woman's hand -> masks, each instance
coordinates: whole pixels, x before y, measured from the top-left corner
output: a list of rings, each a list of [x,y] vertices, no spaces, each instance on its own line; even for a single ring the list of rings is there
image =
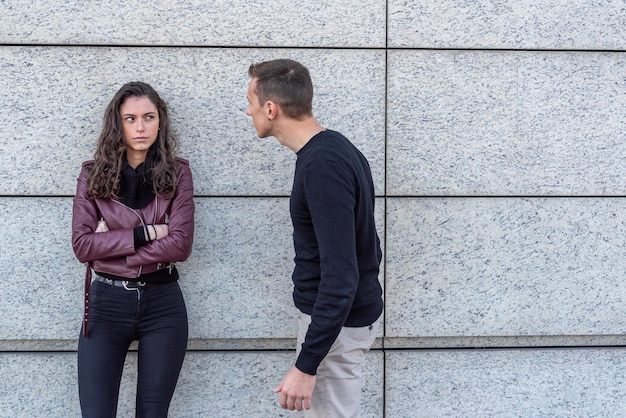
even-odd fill
[[[155,240],[159,240],[168,236],[169,232],[169,229],[167,224],[156,224],[152,225],[148,225],[147,228],[149,235],[149,239],[150,241]]]
[[[148,241],[159,240],[168,236],[169,232],[168,224],[151,224],[147,225]],[[95,231],[95,233],[108,232],[109,230],[108,226],[104,220],[100,220],[97,224]]]
[[[95,233],[106,232],[110,231],[109,230],[108,226],[104,220],[102,219],[98,221],[97,226],[95,230]]]

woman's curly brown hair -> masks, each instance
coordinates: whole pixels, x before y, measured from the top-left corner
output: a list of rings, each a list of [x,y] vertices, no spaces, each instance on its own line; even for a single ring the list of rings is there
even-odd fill
[[[95,162],[89,173],[88,184],[88,192],[91,197],[102,199],[117,199],[120,188],[121,171],[123,167],[126,149],[123,134],[121,117],[119,111],[122,104],[130,97],[146,97],[157,107],[159,119],[159,129],[155,143],[150,147],[145,161],[147,178],[151,179],[154,193],[169,199],[175,194],[177,176],[176,163],[174,154],[178,146],[178,140],[170,130],[169,120],[166,103],[160,98],[158,94],[150,85],[140,82],[130,82],[121,87],[109,104],[105,111],[102,129],[94,156]]]

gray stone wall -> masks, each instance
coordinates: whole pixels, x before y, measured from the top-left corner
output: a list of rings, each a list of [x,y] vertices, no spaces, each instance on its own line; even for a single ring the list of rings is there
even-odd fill
[[[299,60],[310,68],[316,90],[313,111],[323,125],[345,133],[371,162],[377,193],[377,222],[384,245],[383,275],[386,305],[384,327],[364,367],[363,417],[621,416],[626,408],[626,286],[625,135],[626,95],[626,6],[623,1],[477,1],[324,0],[301,2],[154,1],[146,3],[39,0],[0,0],[0,291],[0,417],[79,417],[75,347],[81,319],[83,266],[74,259],[70,243],[71,201],[81,161],[91,158],[105,106],[122,83],[138,79],[152,84],[169,104],[182,155],[191,161],[196,193],[196,238],[191,259],[180,266],[190,322],[189,350],[170,412],[172,417],[285,417],[271,391],[292,363],[295,331],[290,281],[292,256],[288,202],[295,155],[272,139],[258,139],[245,112],[249,64],[282,56]],[[120,417],[134,416],[135,352],[128,357],[120,402]]]

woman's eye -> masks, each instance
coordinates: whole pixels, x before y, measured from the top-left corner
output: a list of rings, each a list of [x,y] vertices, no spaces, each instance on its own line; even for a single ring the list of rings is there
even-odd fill
[[[134,121],[134,118],[133,117],[127,117],[124,119],[126,122],[130,122]]]

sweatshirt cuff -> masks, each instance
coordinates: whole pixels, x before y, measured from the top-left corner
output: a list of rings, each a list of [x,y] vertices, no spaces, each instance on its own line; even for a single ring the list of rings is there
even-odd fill
[[[317,363],[313,360],[305,358],[301,353],[298,358],[295,364],[295,367],[302,372],[311,375],[316,375],[317,369],[321,361]]]
[[[138,248],[147,244],[149,241],[146,240],[145,235],[145,231],[144,226],[139,226],[134,228],[133,233],[134,231],[134,244],[135,248]]]

